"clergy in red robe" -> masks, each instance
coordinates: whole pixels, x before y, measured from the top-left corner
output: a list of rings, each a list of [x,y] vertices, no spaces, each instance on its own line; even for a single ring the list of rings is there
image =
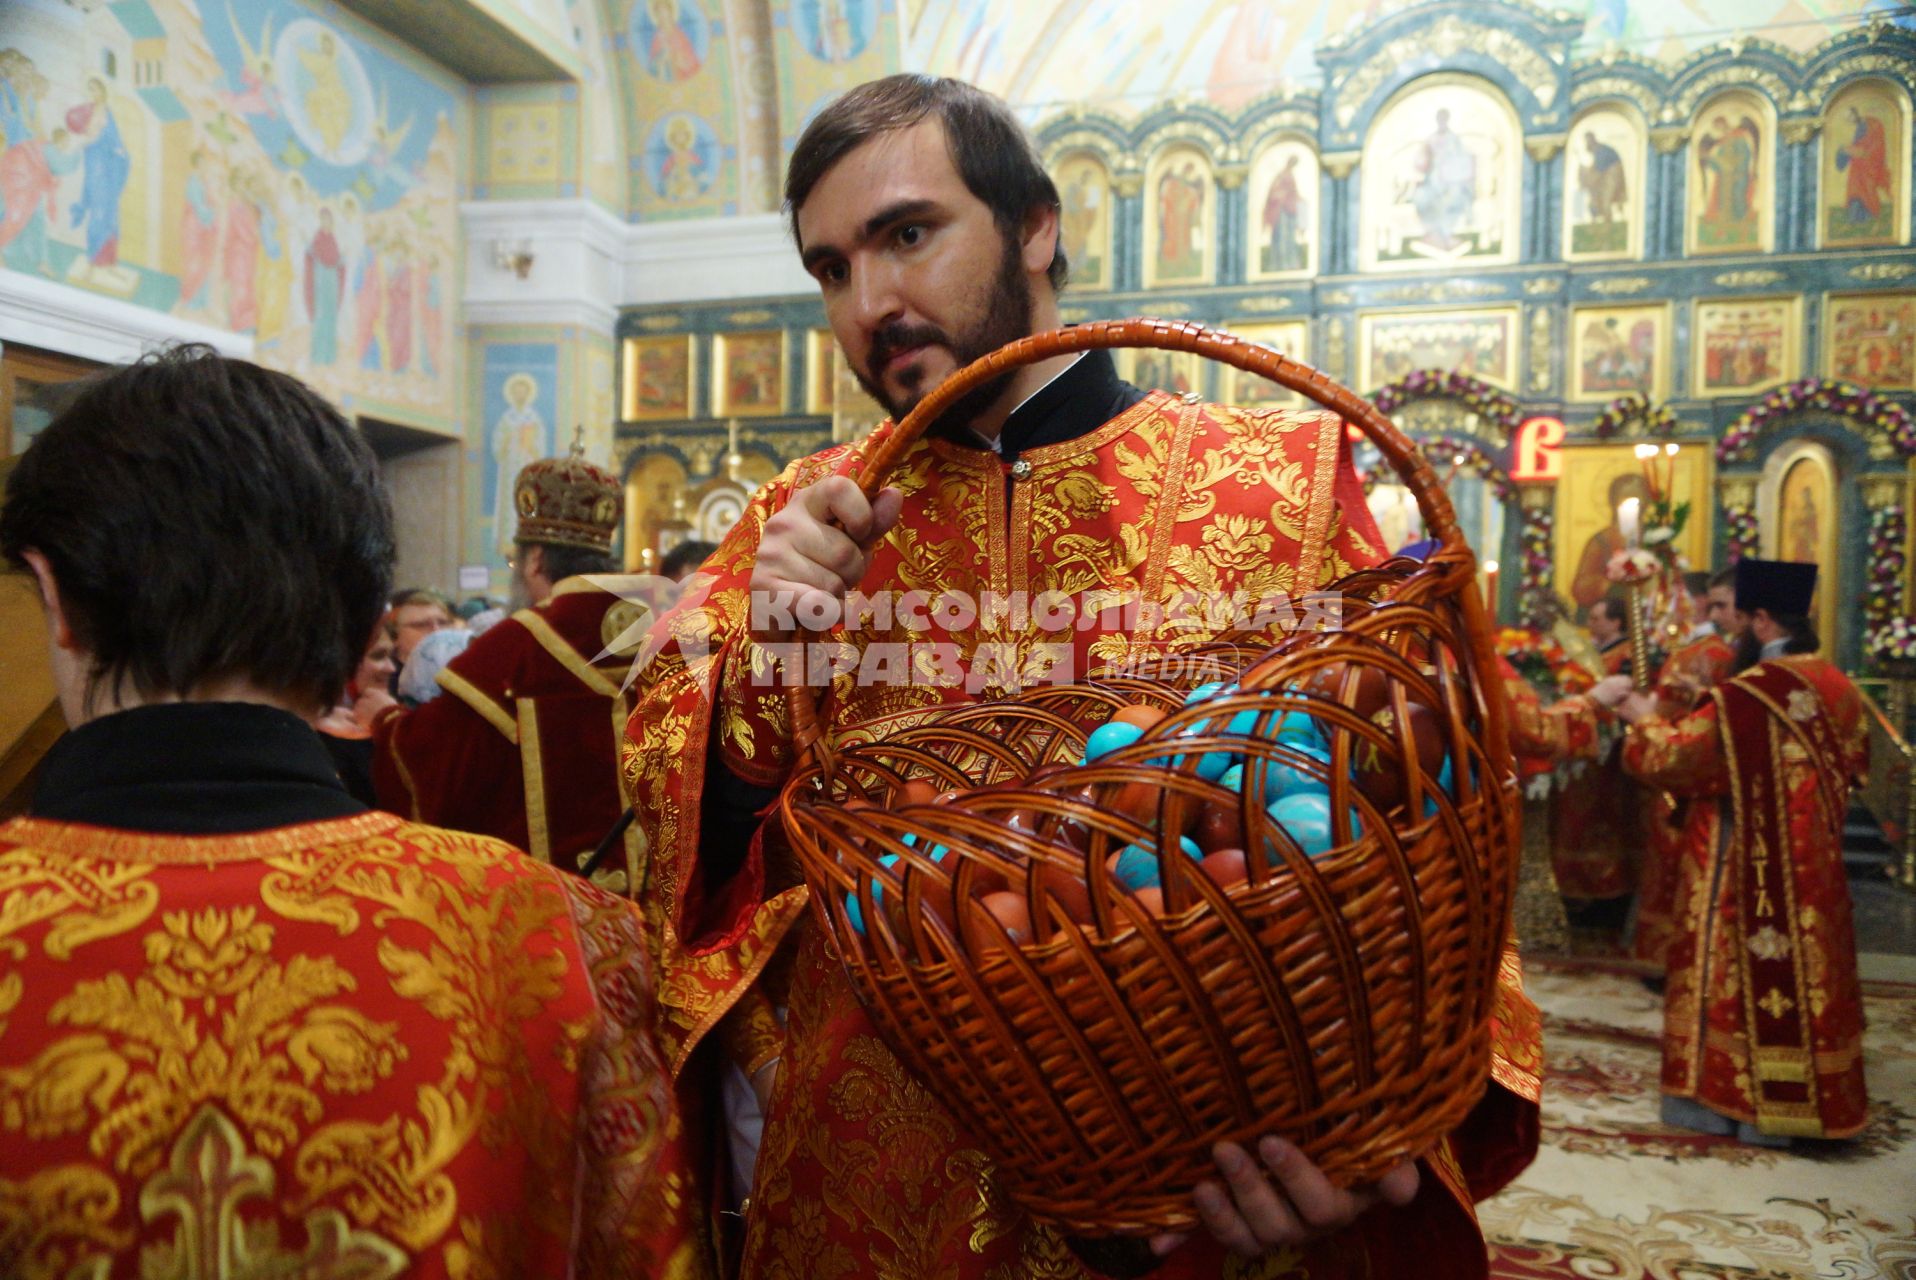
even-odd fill
[[[1645,787],[1644,840],[1628,944],[1630,959],[1652,977],[1663,973],[1670,932],[1677,872],[1690,825],[1707,821],[1702,811],[1709,806],[1668,790]],[[1684,595],[1695,622],[1661,667],[1652,686],[1660,717],[1678,720],[1697,707],[1707,693],[1731,673],[1735,655],[1713,618],[1732,613],[1733,574],[1728,570],[1714,579],[1703,573],[1685,574]]]
[[[1552,799],[1552,848],[1554,873],[1564,898],[1590,912],[1583,919],[1621,926],[1635,882],[1643,838],[1640,788],[1623,773],[1614,750],[1601,750],[1586,764],[1574,769]],[[1627,601],[1615,589],[1590,607],[1588,628],[1601,656],[1605,676],[1628,675],[1632,668],[1632,648],[1627,629]]]
[[[1119,380],[1108,353],[1095,351],[1023,368],[960,406],[907,451],[885,491],[868,505],[843,473],[860,465],[867,445],[841,446],[799,461],[763,488],[658,633],[665,647],[646,669],[624,766],[650,852],[634,879],[661,946],[663,1033],[686,1123],[659,1202],[675,1274],[708,1275],[718,1266],[712,1208],[728,1198],[743,1211],[741,1274],[750,1278],[886,1274],[984,1280],[995,1275],[1093,1276],[1118,1265],[1174,1278],[1226,1275],[1227,1253],[1286,1259],[1293,1275],[1486,1275],[1485,1248],[1470,1205],[1514,1176],[1535,1152],[1539,1061],[1538,1021],[1508,957],[1488,1093],[1462,1129],[1373,1188],[1336,1192],[1291,1149],[1225,1153],[1226,1176],[1199,1190],[1200,1231],[1152,1242],[1069,1242],[1000,1193],[984,1152],[882,1042],[805,908],[806,893],[773,824],[758,818],[795,763],[781,690],[767,681],[793,617],[836,614],[847,589],[862,593],[817,652],[837,664],[827,716],[839,743],[870,741],[919,723],[941,708],[1195,644],[1227,623],[1123,617],[1125,601],[1301,595],[1379,557],[1378,540],[1337,419],[1322,413],[1245,412],[1135,389]],[[857,88],[823,111],[798,144],[786,188],[801,248],[851,368],[897,418],[970,359],[1058,321],[1057,196],[1022,129],[999,102],[956,82],[903,75]],[[1053,610],[969,606],[1019,596]],[[702,1140],[692,1115],[724,1128],[728,1141]]]
[[[48,752],[29,815],[0,825],[0,1271],[27,1280],[96,1276],[551,1277],[631,1275],[650,1265],[642,1194],[665,1130],[670,1097],[653,1033],[656,985],[638,913],[627,903],[497,842],[366,810],[342,786],[311,723],[337,696],[382,608],[394,557],[392,518],[371,448],[330,406],[291,378],[199,349],[169,352],[95,381],[37,437],[12,474],[0,518],[0,555],[34,575],[45,607],[54,680],[71,731]]]
[[[1745,559],[1736,566],[1736,604],[1749,626],[1739,643],[1739,672],[1712,690],[1700,708],[1675,721],[1663,718],[1648,695],[1634,695],[1620,710],[1631,723],[1624,756],[1632,774],[1709,806],[1717,817],[1688,847],[1680,865],[1667,967],[1662,1083],[1666,1121],[1772,1145],[1800,1137],[1845,1138],[1863,1129],[1867,1110],[1862,1063],[1863,1022],[1849,894],[1840,850],[1849,794],[1868,768],[1868,736],[1860,696],[1846,676],[1814,653],[1819,643],[1808,618],[1816,566]]]
[[[599,584],[598,576],[615,572],[610,547],[622,513],[617,477],[584,460],[577,444],[570,457],[539,460],[523,468],[515,483],[515,592],[533,603],[488,629],[436,674],[441,695],[404,710],[381,688],[362,693],[358,712],[374,726],[374,786],[381,806],[411,818],[502,838],[574,873],[618,823],[624,808],[617,772],[618,745],[631,704],[621,687],[630,661],[612,650],[640,610]],[[601,878],[615,890],[624,888],[623,872],[616,870]]]

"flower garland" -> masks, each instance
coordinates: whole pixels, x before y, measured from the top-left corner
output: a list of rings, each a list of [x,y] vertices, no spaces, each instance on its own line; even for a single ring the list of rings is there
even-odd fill
[[[1545,626],[1556,615],[1558,604],[1554,589],[1554,512],[1547,507],[1525,508],[1519,535],[1521,564],[1517,600],[1519,615],[1532,626]]]
[[[1515,501],[1517,494],[1516,485],[1479,441],[1469,438],[1440,435],[1420,440],[1421,448],[1437,463],[1447,457],[1457,460],[1456,465],[1484,479],[1495,497],[1502,502]]]
[[[1508,435],[1517,431],[1522,416],[1514,397],[1488,383],[1467,374],[1433,369],[1412,371],[1403,378],[1379,388],[1370,398],[1382,412],[1389,414],[1415,400],[1430,399],[1449,399],[1459,401]]]
[[[1542,697],[1547,703],[1587,690],[1595,684],[1595,678],[1573,659],[1550,631],[1533,625],[1499,628],[1494,639],[1495,647]]]
[[[1754,556],[1759,548],[1760,537],[1758,521],[1755,510],[1751,505],[1740,503],[1727,503],[1722,507],[1725,521],[1726,553],[1727,564],[1733,565],[1746,556]]]
[[[1880,660],[1916,660],[1916,620],[1902,614],[1902,584],[1906,561],[1907,521],[1903,505],[1893,502],[1870,510],[1868,535],[1869,553],[1867,594],[1864,601],[1865,645],[1871,657]]]
[[[1916,420],[1899,404],[1852,383],[1808,377],[1772,390],[1763,400],[1735,420],[1718,442],[1717,457],[1721,462],[1747,457],[1759,431],[1780,417],[1808,409],[1836,414],[1869,425],[1887,436],[1901,458],[1916,455]]]
[[[1593,424],[1594,433],[1600,438],[1608,438],[1633,421],[1641,421],[1648,435],[1670,436],[1675,430],[1679,422],[1674,412],[1665,405],[1652,403],[1644,392],[1635,392],[1615,399],[1604,407]]]

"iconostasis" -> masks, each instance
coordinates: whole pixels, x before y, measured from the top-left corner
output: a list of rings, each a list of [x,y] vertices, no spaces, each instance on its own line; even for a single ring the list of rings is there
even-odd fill
[[[1828,649],[1850,666],[1866,657],[1870,632],[1905,611],[1909,464],[1916,442],[1906,411],[1916,390],[1916,258],[1911,257],[1911,101],[1916,35],[1881,21],[1796,52],[1752,38],[1702,49],[1675,64],[1617,52],[1578,54],[1584,19],[1508,4],[1444,3],[1404,9],[1316,52],[1325,89],[1263,97],[1227,113],[1208,103],[1162,103],[1133,116],[1082,107],[1048,111],[1034,130],[1059,190],[1071,282],[1062,298],[1065,321],[1148,314],[1217,324],[1309,363],[1377,400],[1436,457],[1481,557],[1498,561],[1497,609],[1510,622],[1553,598],[1576,615],[1602,593],[1599,566],[1617,540],[1616,503],[1645,482],[1638,443],[1659,445],[1659,472],[1693,512],[1682,543],[1693,566],[1710,569],[1746,552],[1818,560]],[[634,482],[629,557],[640,563],[667,539],[719,532],[693,518],[706,496],[791,460],[873,426],[881,415],[838,360],[816,296],[627,311],[621,318],[620,448]],[[1124,352],[1120,371],[1137,384],[1249,405],[1294,406],[1296,397],[1193,357]],[[1387,530],[1414,537],[1415,517],[1388,476],[1374,475],[1373,504]]]

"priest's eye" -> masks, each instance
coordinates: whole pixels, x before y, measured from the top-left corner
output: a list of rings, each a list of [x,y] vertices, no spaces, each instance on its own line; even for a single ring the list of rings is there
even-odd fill
[[[904,247],[914,247],[922,243],[928,229],[921,224],[907,224],[899,228],[897,235],[898,243]]]
[[[842,261],[838,261],[822,266],[816,271],[816,276],[822,283],[831,284],[843,284],[848,278],[848,264]]]

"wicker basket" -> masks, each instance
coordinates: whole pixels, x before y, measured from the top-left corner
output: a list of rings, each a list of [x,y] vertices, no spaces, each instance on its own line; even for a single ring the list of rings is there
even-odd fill
[[[1342,629],[1215,641],[1198,652],[1237,686],[1187,707],[1190,674],[1127,674],[944,711],[917,728],[839,753],[822,730],[810,690],[790,690],[801,766],[781,797],[782,818],[813,892],[812,905],[881,1035],[994,1162],[1000,1187],[1032,1213],[1078,1234],[1133,1234],[1191,1226],[1193,1186],[1212,1172],[1211,1144],[1283,1133],[1343,1185],[1370,1181],[1457,1127],[1487,1080],[1490,1014],[1516,879],[1518,799],[1475,564],[1437,479],[1414,447],[1367,401],[1277,353],[1195,325],[1137,320],[1092,323],[1019,341],[953,376],[873,449],[859,483],[872,494],[920,430],[965,390],[1008,368],[1083,349],[1134,346],[1199,353],[1295,389],[1362,428],[1415,495],[1438,549],[1425,561],[1394,560],[1341,581]],[[1265,808],[1282,769],[1308,773],[1329,792],[1333,848],[1314,857]],[[1245,878],[1215,880],[1179,846],[1201,822],[1239,824]],[[1167,712],[1137,743],[1079,766],[1088,734],[1128,703]],[[1129,845],[1156,862],[1158,896],[1126,890],[1111,863]],[[1276,735],[1301,710],[1318,722],[1318,754]],[[1218,752],[1241,762],[1242,791],[1221,785]]]

